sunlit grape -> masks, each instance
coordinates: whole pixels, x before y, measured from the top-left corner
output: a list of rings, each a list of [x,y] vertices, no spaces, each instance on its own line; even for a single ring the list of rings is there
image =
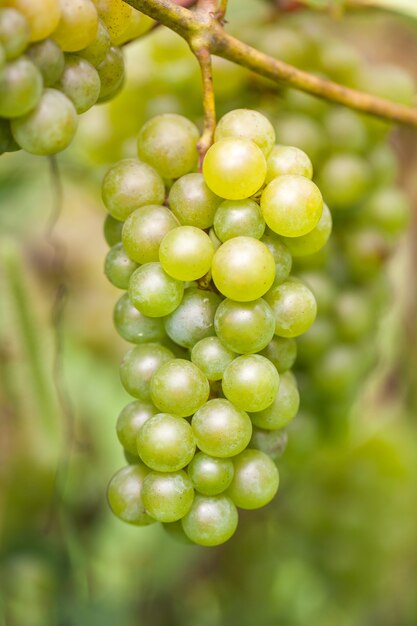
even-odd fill
[[[267,173],[265,182],[268,183],[279,176],[286,175],[300,175],[305,177],[311,179],[313,175],[313,167],[311,161],[305,152],[296,147],[279,145],[275,145],[267,158]]]
[[[195,453],[196,444],[191,426],[185,419],[164,413],[159,413],[146,420],[138,432],[137,441],[137,450],[144,463],[153,470],[160,472],[175,472],[185,467],[191,460]]]
[[[177,308],[182,299],[184,291],[184,283],[173,278],[165,273],[159,262],[153,262],[140,266],[132,275],[129,282],[129,297],[134,306],[142,313],[150,317],[162,317],[170,314]]]
[[[299,237],[283,237],[283,240],[293,256],[297,257],[310,255],[316,253],[324,247],[330,236],[332,229],[332,219],[331,212],[325,203],[323,206],[323,211],[319,221],[315,227],[308,233]]]
[[[288,281],[274,287],[265,295],[265,299],[272,309],[275,317],[275,333],[280,336],[289,338],[298,336],[305,332],[313,323],[316,317],[317,311],[317,305],[314,297],[311,291],[302,282]]]
[[[184,471],[177,471],[179,472],[165,473],[151,472],[147,475],[143,485],[142,494],[142,499],[148,514],[158,521],[163,522],[173,522],[182,518],[187,514],[191,507],[194,499],[194,489],[191,481]]]
[[[16,9],[10,8],[0,8],[0,45],[2,46],[6,59],[10,60],[18,57],[24,52],[29,42],[30,32],[29,24],[24,15]]]
[[[82,50],[92,43],[95,39],[98,27],[98,16],[96,8],[91,0],[59,0],[60,6],[60,19],[57,27],[53,33],[53,38],[60,46],[65,51],[72,52]]]
[[[191,415],[207,401],[209,394],[209,384],[207,379],[199,368],[191,362],[184,359],[174,359],[163,364],[152,377],[151,386],[151,397],[154,404],[162,411],[181,417],[185,417]]]
[[[238,513],[231,499],[226,496],[221,495],[208,497],[209,496],[196,495],[192,506],[190,510],[182,520],[182,524],[186,535],[195,543],[205,546],[215,546],[225,543],[234,533],[237,527],[238,521]]]
[[[247,139],[252,141],[261,149],[265,156],[269,154],[275,141],[275,132],[273,127],[269,120],[263,115],[257,111],[246,109],[236,109],[225,114],[218,122],[215,133],[215,142],[228,137]]]
[[[223,392],[227,399],[240,409],[244,411],[254,412],[263,410],[272,404],[278,390],[279,384],[279,375],[275,367],[269,360],[262,356],[258,355],[245,355],[237,358],[228,365],[224,373],[222,383]]]
[[[275,319],[272,311],[268,304],[263,299],[259,299],[246,303],[236,302],[225,298],[216,311],[214,322],[216,333],[219,338],[225,346],[234,352],[244,354],[261,351],[270,342],[274,334],[275,328]]]
[[[229,363],[235,358],[236,354],[224,346],[218,337],[207,337],[197,342],[192,349],[191,354],[191,361],[200,368],[210,382],[220,380],[223,376],[224,371]]]
[[[234,459],[234,476],[231,484],[227,491],[228,494],[237,507],[244,509],[256,509],[264,506],[272,500],[278,490],[279,482],[279,476],[277,468],[274,463],[268,455],[258,450],[247,449]]]
[[[13,7],[26,17],[30,27],[30,41],[38,41],[50,36],[57,26],[60,19],[61,12],[59,0],[8,0],[7,5]]]

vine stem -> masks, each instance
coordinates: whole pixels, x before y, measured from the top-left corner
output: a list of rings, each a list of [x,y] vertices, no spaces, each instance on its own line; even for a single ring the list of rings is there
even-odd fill
[[[204,128],[197,146],[199,154],[199,170],[201,171],[203,161],[206,153],[213,141],[216,124],[215,95],[214,96],[211,56],[210,51],[205,47],[196,48],[193,51],[199,63],[201,72],[203,89]]]
[[[177,5],[171,0],[125,0],[128,4],[148,15],[179,34],[190,44],[193,39],[199,38],[210,53],[224,58],[279,83],[283,83],[316,96],[389,121],[417,127],[417,108],[400,105],[378,97],[340,85],[332,81],[323,79],[269,56],[233,37],[224,31],[216,16],[206,11],[197,10],[193,11]],[[206,4],[208,0],[201,0]]]

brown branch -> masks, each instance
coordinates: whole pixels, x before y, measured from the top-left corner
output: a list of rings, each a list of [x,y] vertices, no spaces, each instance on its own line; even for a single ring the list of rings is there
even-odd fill
[[[199,169],[201,169],[205,154],[213,142],[214,135],[216,124],[215,98],[213,86],[211,55],[207,47],[196,47],[193,51],[199,63],[201,71],[203,91],[204,127],[203,132],[197,146],[199,154]]]

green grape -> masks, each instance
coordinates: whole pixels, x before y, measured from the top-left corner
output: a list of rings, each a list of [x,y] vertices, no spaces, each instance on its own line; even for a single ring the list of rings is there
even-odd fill
[[[273,255],[276,266],[275,267],[275,272],[274,285],[280,284],[286,280],[290,274],[292,267],[292,257],[288,248],[276,234],[271,232],[268,232],[263,236],[261,240],[271,253]]]
[[[152,167],[135,159],[124,159],[112,166],[103,179],[102,188],[102,197],[104,204],[112,217],[123,222],[134,210],[147,205],[162,205],[165,197],[165,188],[163,180]]]
[[[116,303],[113,316],[114,324],[119,335],[127,341],[137,344],[152,342],[160,342],[166,337],[163,320],[159,318],[151,318],[147,317],[138,311],[132,304],[126,292]]]
[[[24,56],[6,64],[4,68],[0,71],[0,116],[12,119],[24,115],[36,107],[42,95],[42,76],[34,64]]]
[[[96,68],[105,58],[111,46],[111,41],[109,33],[104,23],[99,19],[98,27],[95,39],[86,47],[82,50],[78,52],[78,55],[83,58]]]
[[[53,33],[53,38],[65,52],[74,52],[84,49],[94,41],[97,33],[98,25],[98,16],[96,8],[91,0],[60,0],[60,6],[61,10],[60,19],[57,27]]]
[[[221,300],[219,296],[214,293],[193,288],[190,288],[185,291],[183,300],[174,312],[165,318],[165,329],[168,336],[177,344],[190,349],[198,342],[202,339],[214,335],[214,316],[217,308]]]
[[[247,449],[234,459],[234,465],[235,473],[231,484],[227,492],[230,497],[237,507],[244,509],[255,509],[263,507],[271,501],[277,492],[279,484],[279,474],[276,466],[269,456],[261,451],[253,449]]]
[[[323,204],[323,211],[319,221],[315,227],[308,233],[299,237],[283,237],[283,239],[290,252],[294,257],[305,256],[314,254],[323,248],[326,244],[332,231],[332,218],[331,213],[326,204]]]
[[[108,214],[105,219],[103,226],[103,232],[106,243],[111,247],[121,242],[121,237],[122,233],[123,223]]]
[[[137,450],[143,462],[153,470],[160,472],[175,472],[185,467],[194,457],[196,446],[193,432],[189,423],[181,417],[177,417],[164,413],[159,413],[146,420],[138,432],[137,441]]]
[[[408,223],[410,216],[410,207],[408,199],[404,192],[394,187],[382,187],[373,193],[362,208],[360,218],[363,223],[380,228],[382,232],[388,235],[397,236],[401,234],[405,229]]]
[[[263,410],[272,404],[278,390],[280,377],[274,365],[264,357],[259,355],[244,355],[237,358],[228,365],[224,373],[222,383],[222,387],[225,397],[238,408],[244,411],[254,412]]]
[[[194,490],[190,479],[184,471],[176,471],[178,472],[166,473],[150,472],[147,476],[143,484],[142,497],[147,512],[156,520],[165,523],[170,523],[179,520],[185,516],[191,508],[194,498]]]
[[[99,14],[108,28],[113,42],[117,45],[121,45],[132,39],[138,37],[145,32],[154,24],[153,20],[136,10],[121,0],[94,0]]]
[[[284,95],[284,99],[286,106],[289,111],[295,111],[306,114],[306,116],[317,118],[322,118],[329,109],[329,104],[320,98],[296,89],[287,89]]]
[[[168,199],[170,208],[176,216],[181,224],[188,225],[203,229],[209,228],[213,224],[215,212],[222,201],[223,200],[213,193],[205,183],[203,175],[199,173],[191,173],[183,176],[174,182],[170,190]]]
[[[239,138],[253,141],[262,151],[266,157],[270,153],[275,141],[275,132],[273,127],[269,120],[263,115],[257,111],[246,109],[236,109],[225,114],[219,121],[217,125],[214,138],[216,142],[225,138]]]
[[[114,97],[121,89],[124,83],[125,77],[125,69],[123,52],[120,48],[112,46],[106,53],[104,58],[96,67],[100,79],[101,87],[98,102],[105,102]]]
[[[74,137],[78,122],[76,111],[71,101],[62,93],[54,89],[45,89],[41,98],[36,108],[27,114],[12,121],[12,131],[16,140],[23,149],[30,153],[40,155],[50,155],[58,153],[68,147]]]
[[[156,408],[149,402],[134,401],[125,406],[118,417],[116,427],[117,436],[125,451],[136,457],[138,456],[137,445],[137,437],[139,431],[147,420],[148,420],[158,412]]]
[[[372,180],[372,175],[370,166],[365,158],[351,153],[341,153],[333,156],[328,159],[321,170],[318,178],[320,188],[327,203],[332,209],[337,210],[349,209],[364,197],[369,190]]]
[[[11,60],[20,56],[25,50],[29,42],[30,34],[30,29],[28,21],[23,14],[13,8],[0,8],[0,42],[7,60]]]
[[[128,216],[123,227],[122,234],[122,240],[125,249],[130,258],[141,264],[158,261],[160,245],[165,236],[170,230],[174,229],[178,226],[178,222],[176,218],[169,209],[163,206],[153,204],[138,208]]]
[[[360,378],[361,374],[361,364],[363,361],[361,354],[356,347],[340,344],[334,346],[324,354],[321,359],[315,361],[315,366],[312,372],[314,382],[317,389],[335,398],[339,398],[349,392]]]
[[[208,400],[210,388],[208,381],[201,370],[191,362],[184,359],[176,359],[165,363],[160,367],[152,377],[151,386],[151,397],[153,402],[160,410],[181,417],[191,416],[196,411]]]
[[[280,145],[275,145],[267,158],[267,173],[265,182],[268,183],[279,176],[288,175],[300,175],[311,180],[313,176],[313,167],[311,161],[305,152],[296,147]]]
[[[331,348],[332,344],[336,342],[336,334],[334,324],[328,317],[319,316],[311,327],[302,335],[297,338],[298,352],[298,360],[301,364],[310,365],[314,365],[322,354]]]
[[[7,5],[14,8],[26,17],[30,27],[30,41],[36,41],[42,40],[50,35],[56,28],[60,19],[60,0],[7,0]]]
[[[192,281],[202,277],[210,270],[212,260],[214,253],[214,247],[209,237],[204,231],[193,226],[180,226],[172,230],[165,235],[161,243],[159,250],[159,259],[164,270],[171,276],[179,280],[188,281]]]
[[[324,123],[325,134],[328,139],[331,149],[338,151],[364,152],[367,148],[369,139],[367,129],[364,123],[358,114],[346,108],[331,108],[325,118]]]
[[[318,224],[323,210],[323,201],[321,193],[315,184],[307,178],[297,175],[284,175],[275,179],[266,186],[261,198],[261,209],[267,225],[276,233],[288,237],[297,237],[307,234]]]
[[[321,125],[315,120],[310,117],[300,114],[292,113],[281,117],[279,123],[276,127],[277,142],[282,145],[294,146],[300,149],[308,155],[312,162],[317,163],[325,149],[325,139]]]
[[[109,484],[107,494],[109,504],[114,514],[122,520],[128,523],[142,526],[154,523],[154,521],[146,512],[143,501],[143,490],[144,480],[150,472],[143,464],[134,464],[123,468],[114,475]]]
[[[273,256],[266,246],[261,242],[250,237],[235,237],[222,244],[214,254],[212,265],[212,276],[217,289],[226,297],[241,302],[251,301],[259,298],[267,292],[273,283],[275,275],[275,265]]]
[[[259,353],[264,356],[272,362],[280,374],[290,369],[294,364],[297,357],[297,344],[294,339],[275,336],[266,347]]]
[[[392,148],[384,143],[375,146],[367,155],[368,161],[371,165],[374,179],[377,184],[392,184],[395,180],[398,174],[398,164],[396,156]]]
[[[301,282],[288,281],[274,287],[265,295],[265,299],[272,309],[275,317],[275,334],[282,337],[292,338],[302,334],[312,325],[316,317],[317,311],[317,305],[312,292]]]
[[[188,467],[188,474],[193,484],[196,491],[203,495],[210,496],[218,495],[228,488],[232,480],[234,472],[233,462],[229,459],[225,459],[215,458],[199,451],[194,457]]]
[[[259,33],[259,40],[257,44],[263,51],[277,59],[281,60],[297,67],[304,67],[310,60],[312,52],[311,48],[311,44],[307,37],[303,37],[293,28],[288,25],[278,24],[274,23],[271,27],[264,25]]]
[[[254,427],[249,447],[261,451],[269,456],[275,463],[283,454],[287,445],[288,437],[286,431],[280,430],[270,431],[272,430],[265,430]]]
[[[370,334],[374,323],[374,313],[372,305],[366,293],[360,290],[354,291],[351,290],[340,293],[336,301],[335,305],[336,327],[341,338],[346,341],[356,341]]]
[[[280,382],[277,394],[272,404],[262,411],[256,412],[250,415],[252,421],[254,425],[260,428],[268,430],[274,430],[284,428],[294,418],[298,411],[300,402],[299,393],[296,384],[291,376],[286,372],[280,376]]]
[[[175,114],[162,114],[154,117],[145,123],[138,136],[138,153],[140,158],[154,167],[164,178],[178,178],[188,173],[195,168],[197,161],[197,143],[199,136],[198,128],[185,117]]]
[[[409,72],[397,65],[386,64],[377,66],[373,64],[370,68],[363,71],[358,87],[363,88],[366,92],[377,96],[388,99],[397,103],[409,106],[413,104],[416,92],[416,85],[414,79]]]
[[[130,278],[137,267],[137,264],[128,257],[121,242],[113,246],[106,255],[104,267],[104,272],[109,281],[116,287],[122,289],[127,289],[128,287]]]
[[[20,149],[20,147],[15,141],[12,134],[9,120],[3,119],[0,118],[0,155],[6,152],[13,152]]]
[[[66,55],[64,70],[54,87],[63,92],[73,103],[78,114],[83,113],[92,107],[97,101],[101,89],[100,79],[96,70],[87,60],[75,55]]]
[[[191,359],[194,364],[201,369],[209,381],[220,381],[223,376],[224,371],[231,361],[235,358],[236,354],[224,346],[218,337],[207,337],[197,342],[192,349],[191,354]]]
[[[217,237],[222,242],[237,236],[246,236],[260,239],[264,233],[265,229],[265,223],[258,204],[254,201],[250,199],[243,199],[245,200],[224,201],[217,209],[214,219],[214,229]]]
[[[185,534],[195,543],[204,546],[216,546],[225,543],[233,535],[236,530],[238,522],[238,513],[234,504],[227,496],[208,496],[196,495],[192,507],[182,520],[182,524]]]
[[[335,285],[329,277],[318,271],[307,271],[299,275],[299,277],[309,288],[312,292],[316,300],[318,311],[321,313],[327,313],[332,309],[336,296],[336,292]]]
[[[132,275],[129,282],[129,296],[132,303],[141,313],[149,317],[162,317],[170,314],[178,307],[183,297],[184,289],[184,283],[177,280],[166,274],[159,263],[153,262],[139,267]]]
[[[264,155],[258,146],[249,140],[230,137],[220,140],[211,146],[206,154],[203,164],[203,172],[204,178],[209,188],[220,197],[231,200],[237,200],[246,198],[256,193],[264,183],[266,174],[266,163]]]
[[[130,395],[144,401],[149,401],[151,398],[150,387],[151,379],[155,372],[165,363],[175,358],[173,353],[165,347],[155,343],[149,343],[133,347],[127,352],[122,361],[120,367],[120,376],[123,386]]]
[[[217,457],[224,458],[234,456],[246,448],[250,440],[252,431],[252,425],[249,416],[244,411],[240,410],[227,400],[218,398],[209,401],[196,411],[192,419],[192,428],[194,433],[198,448],[207,454]]]
[[[273,337],[275,329],[275,320],[273,312],[267,303],[262,298],[249,302],[237,302],[227,299],[223,300],[218,307],[214,320],[214,325],[217,336],[225,346],[236,353],[245,354],[257,352],[266,347]]]
[[[34,43],[27,49],[26,54],[42,74],[44,87],[52,87],[60,77],[64,69],[65,63],[65,59],[64,54],[59,46],[51,39],[46,39],[39,42]]]

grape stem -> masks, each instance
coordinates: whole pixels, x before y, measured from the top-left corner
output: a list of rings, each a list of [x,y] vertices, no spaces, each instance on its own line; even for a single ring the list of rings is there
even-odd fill
[[[225,32],[217,17],[216,11],[197,10],[193,11],[177,5],[171,0],[125,0],[130,5],[178,33],[191,45],[191,41],[200,40],[199,46],[204,45],[210,53],[224,58],[279,83],[283,83],[316,96],[389,121],[417,127],[417,109],[397,104],[363,92],[349,88],[298,69],[282,61],[273,58],[246,44]],[[208,0],[201,0],[205,6],[217,4]],[[226,3],[222,2],[223,8]]]
[[[204,46],[194,48],[193,51],[199,63],[201,72],[203,89],[204,128],[197,146],[199,154],[199,170],[201,170],[205,154],[213,142],[216,123],[215,98],[213,85],[211,55],[208,48]]]

